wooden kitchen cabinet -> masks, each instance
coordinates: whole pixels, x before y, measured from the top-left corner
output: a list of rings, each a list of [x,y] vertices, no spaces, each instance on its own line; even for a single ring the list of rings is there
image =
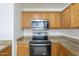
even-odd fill
[[[75,55],[63,46],[60,44],[60,56],[75,56]]]
[[[32,12],[32,18],[43,19],[43,20],[46,19],[44,20],[48,19],[48,15],[49,16],[47,12]]]
[[[17,43],[17,56],[29,56],[29,44],[25,43]]]
[[[67,28],[65,29],[70,28],[68,29],[73,28],[79,28],[79,3],[73,3],[70,5],[65,9],[61,12],[22,12],[22,18],[21,23],[22,21],[21,26],[22,29],[26,28],[28,28],[26,29],[31,28],[31,22],[33,18],[40,18],[49,20],[49,28],[51,29],[55,28],[55,29],[59,28],[60,30],[60,28],[64,29]]]
[[[22,29],[26,28],[30,28],[31,26],[31,24],[32,14],[28,12],[22,12],[22,15],[21,26]]]
[[[0,56],[11,56],[12,54],[12,50],[11,46],[8,46],[8,47],[4,49],[0,52]]]
[[[61,22],[60,24],[61,17],[61,13],[59,12],[22,12],[22,24],[21,22],[22,26],[21,27],[22,29],[27,28],[31,28],[31,23],[32,19],[37,18],[48,20],[49,20],[49,28],[60,28],[60,26]]]
[[[73,53],[68,50],[62,45],[59,43],[54,43],[53,45],[52,43],[51,51],[51,55],[54,56],[75,56]]]
[[[22,21],[21,26],[22,29],[27,28],[27,29],[31,28],[31,23],[32,19],[37,19],[35,18],[39,19],[37,18],[44,19],[48,19],[48,13],[42,12],[22,12],[22,18],[21,23]]]
[[[49,22],[49,27],[52,28],[61,28],[60,23],[61,25],[61,21],[62,17],[61,19],[61,13],[59,12],[52,12],[50,13],[49,14],[49,20],[48,18]]]
[[[53,45],[52,43],[51,50],[51,56],[59,56],[59,52],[60,46],[59,48],[59,43],[54,43]]]
[[[79,28],[79,3],[73,3],[71,6],[71,27],[74,28]]]
[[[71,28],[71,7],[70,6],[68,7],[62,12],[62,16],[63,16],[61,20],[61,27],[64,28]]]
[[[62,13],[63,19],[62,18],[62,23],[61,27],[64,28],[79,28],[79,3],[74,3],[72,4],[65,9]]]

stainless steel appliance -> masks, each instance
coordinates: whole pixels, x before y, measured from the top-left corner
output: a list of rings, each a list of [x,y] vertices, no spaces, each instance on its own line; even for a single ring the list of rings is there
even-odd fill
[[[32,30],[33,34],[32,39],[29,44],[30,46],[30,55],[33,56],[50,56],[51,54],[51,43],[48,39],[48,30],[47,32],[49,25],[48,27],[49,23],[48,20],[36,19],[38,20],[34,19],[36,20],[32,20],[32,28],[33,32]]]
[[[32,20],[32,29],[37,30],[44,30],[48,29],[49,25],[47,24],[49,24],[48,20],[43,19],[45,20],[43,20],[39,19],[36,19]]]
[[[33,56],[50,56],[51,54],[51,47],[50,49],[51,45],[50,40],[49,42],[47,41],[43,42],[45,41],[39,41],[35,42],[33,41],[31,42],[30,43],[30,55]]]
[[[40,31],[35,31],[34,30],[32,39],[35,40],[47,40],[48,38],[48,32]]]

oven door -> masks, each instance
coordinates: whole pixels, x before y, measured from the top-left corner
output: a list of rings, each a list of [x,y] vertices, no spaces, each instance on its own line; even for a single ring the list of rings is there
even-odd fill
[[[30,55],[33,56],[51,56],[51,45],[49,44],[30,44]]]

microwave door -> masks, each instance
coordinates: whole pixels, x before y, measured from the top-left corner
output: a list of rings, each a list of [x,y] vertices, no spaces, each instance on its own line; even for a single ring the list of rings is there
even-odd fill
[[[44,23],[40,21],[41,22],[33,22],[32,25],[33,28],[40,28],[44,27]]]
[[[32,27],[35,28],[39,27],[38,26],[38,22],[33,21],[32,23]]]
[[[39,27],[42,28],[44,27],[44,23],[43,22],[39,22]]]

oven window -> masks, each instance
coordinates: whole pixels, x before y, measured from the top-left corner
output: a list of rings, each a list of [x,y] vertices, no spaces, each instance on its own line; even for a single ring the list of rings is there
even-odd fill
[[[47,51],[46,47],[35,47],[34,50],[34,55],[41,55],[39,56],[43,55],[47,55]]]

